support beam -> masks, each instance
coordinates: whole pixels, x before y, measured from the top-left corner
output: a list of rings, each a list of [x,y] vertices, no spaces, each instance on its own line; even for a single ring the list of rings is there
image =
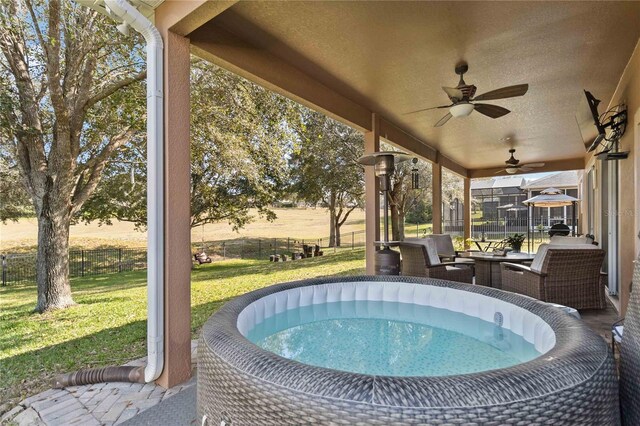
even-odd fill
[[[162,27],[180,36],[186,36],[238,2],[237,0],[218,0],[214,1],[202,0],[197,0],[181,1],[172,0],[162,2],[155,11],[156,21],[158,28]],[[158,17],[161,17],[162,22],[159,22]]]
[[[386,119],[382,117],[380,119],[380,133],[381,137],[402,149],[410,152],[422,158],[431,162],[437,162],[437,151],[433,148],[423,143],[422,141],[406,132]]]
[[[438,158],[437,162],[441,166],[454,173],[464,178],[469,177],[469,170],[468,170],[454,161],[438,152]]]
[[[432,166],[432,232],[435,234],[442,234],[442,166],[438,163],[433,163]]]
[[[470,244],[468,241],[471,237],[471,221],[472,219],[471,214],[472,210],[471,206],[472,202],[471,195],[471,178],[464,178],[464,193],[463,197],[464,211],[463,213],[464,217],[464,233],[463,231],[464,245],[465,249],[470,249]]]
[[[188,380],[191,375],[191,311],[190,288],[191,259],[190,228],[190,51],[188,39],[166,30],[162,32],[165,44],[164,55],[165,76],[164,85],[165,147],[165,181],[164,204],[165,216],[164,228],[165,254],[164,299],[165,303],[164,336],[164,370],[158,381],[161,386],[169,388]]]
[[[546,161],[543,167],[534,169],[533,173],[544,172],[548,172],[572,170],[581,170],[585,168],[585,158],[576,158],[574,159],[551,161]],[[509,175],[504,170],[504,166],[499,167],[483,169],[475,169],[469,170],[468,177],[473,178],[492,177],[500,175],[505,176]]]
[[[366,271],[368,275],[375,275],[375,252],[377,248],[373,243],[380,240],[380,206],[379,185],[378,180],[375,175],[374,167],[365,167],[365,243]],[[372,122],[371,125],[372,131],[365,133],[364,142],[364,151],[365,155],[380,151],[379,117],[375,114],[371,115]]]

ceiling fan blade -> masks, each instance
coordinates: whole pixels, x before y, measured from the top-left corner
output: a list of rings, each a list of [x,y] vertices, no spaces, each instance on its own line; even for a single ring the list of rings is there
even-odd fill
[[[529,84],[521,84],[519,85],[509,86],[487,92],[478,96],[473,99],[475,101],[492,100],[508,98],[513,97],[523,96],[528,90]]]
[[[461,100],[465,97],[463,93],[460,89],[456,88],[445,87],[443,86],[442,88],[446,93],[451,100],[455,102],[455,100]]]
[[[421,109],[405,113],[402,115],[408,115],[422,112],[435,109],[449,108],[453,105],[444,105],[442,106],[433,107],[422,109]]]
[[[444,125],[447,121],[452,118],[452,117],[451,113],[448,113],[440,119],[434,126],[435,127],[440,127]]]
[[[535,168],[544,167],[545,163],[540,162],[538,163],[534,163],[524,164],[523,167],[531,168]]]
[[[510,110],[496,105],[486,104],[474,104],[475,110],[482,114],[483,114],[491,118],[498,118],[510,113]]]

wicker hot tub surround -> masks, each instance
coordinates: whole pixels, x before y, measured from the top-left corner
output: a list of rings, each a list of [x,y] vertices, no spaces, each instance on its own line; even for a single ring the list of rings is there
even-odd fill
[[[226,424],[241,425],[362,424],[385,425],[416,424],[522,425],[529,424],[580,425],[619,425],[618,388],[613,361],[606,343],[577,319],[536,300],[490,288],[425,278],[399,277],[367,277],[363,276],[305,280],[277,285],[246,294],[229,302],[210,318],[203,328],[198,349],[198,415],[210,425]],[[460,291],[495,299],[497,306],[511,305],[531,318],[539,318],[534,330],[523,331],[523,335],[542,335],[547,341],[544,355],[529,362],[502,369],[464,375],[433,377],[390,377],[359,374],[312,366],[286,359],[258,347],[246,339],[239,328],[246,328],[245,308],[257,301],[293,289],[341,283],[395,287],[397,292],[398,282],[430,286],[455,290],[458,297]],[[547,328],[553,331],[553,344],[549,346]]]

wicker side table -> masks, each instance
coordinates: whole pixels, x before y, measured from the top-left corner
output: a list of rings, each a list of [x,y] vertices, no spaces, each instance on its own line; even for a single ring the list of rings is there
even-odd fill
[[[502,289],[501,272],[500,263],[504,262],[517,263],[522,263],[534,260],[534,255],[526,253],[515,253],[504,256],[498,256],[490,254],[478,253],[474,252],[461,256],[467,258],[475,260],[475,284],[495,288]]]

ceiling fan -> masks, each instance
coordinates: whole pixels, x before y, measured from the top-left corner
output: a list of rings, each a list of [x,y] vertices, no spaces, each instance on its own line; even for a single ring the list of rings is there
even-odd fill
[[[445,105],[412,111],[406,114],[412,114],[433,109],[439,109],[448,108],[449,112],[436,123],[433,127],[439,127],[445,124],[452,117],[465,117],[471,114],[475,110],[482,114],[495,119],[508,114],[510,110],[496,105],[473,102],[500,99],[522,96],[528,91],[528,84],[523,84],[505,87],[484,93],[484,94],[474,97],[476,90],[476,86],[466,84],[463,78],[464,73],[468,72],[468,63],[462,62],[455,67],[455,73],[461,76],[458,84],[455,88],[447,87],[442,87],[451,101],[451,105]]]
[[[546,163],[539,163],[519,164],[520,161],[514,157],[515,149],[511,148],[508,152],[511,154],[509,159],[505,161],[506,167],[503,169],[509,174],[514,174],[518,172],[527,172],[531,171],[536,168],[543,167]],[[502,173],[503,170],[501,168],[496,174]]]

